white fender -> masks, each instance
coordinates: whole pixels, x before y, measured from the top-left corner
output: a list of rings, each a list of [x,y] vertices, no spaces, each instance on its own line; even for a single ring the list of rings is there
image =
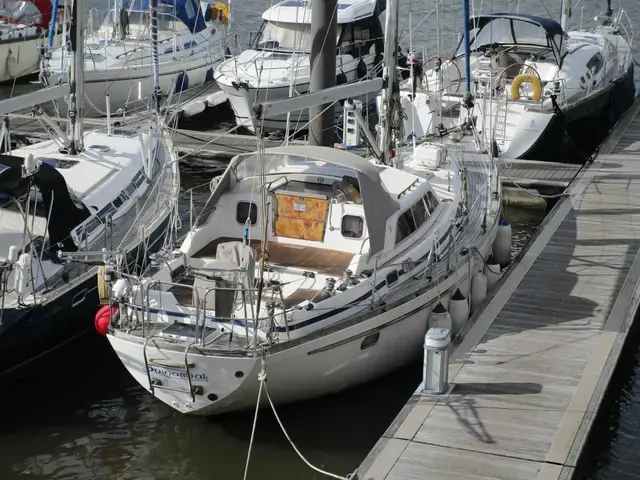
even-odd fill
[[[467,320],[469,315],[469,307],[467,299],[461,292],[460,288],[457,288],[450,301],[449,308],[452,324],[452,335],[455,336],[460,331]]]
[[[487,293],[487,279],[483,272],[477,272],[472,279],[471,288],[471,312],[473,312],[479,308],[485,300]]]

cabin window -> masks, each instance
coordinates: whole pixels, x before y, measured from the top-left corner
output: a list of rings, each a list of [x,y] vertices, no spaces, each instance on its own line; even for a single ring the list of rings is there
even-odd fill
[[[371,44],[371,40],[372,39],[370,18],[356,21],[353,28],[353,37],[354,47],[358,57],[367,55]]]
[[[137,187],[139,187],[143,182],[144,178],[144,174],[140,171],[138,171],[138,172],[132,181],[133,184]]]
[[[361,238],[363,234],[364,226],[364,221],[362,217],[351,215],[346,215],[342,217],[341,231],[343,236],[349,238]]]
[[[236,218],[237,222],[244,225],[248,218],[252,226],[257,223],[257,207],[255,203],[251,202],[239,202],[237,205],[236,214]]]
[[[588,62],[587,65],[587,69],[594,75],[596,75],[601,69],[604,63],[604,59],[600,53],[596,53]]]
[[[101,223],[100,219],[96,216],[95,216],[85,225],[85,230],[88,235],[90,235],[99,227],[100,227]]]
[[[256,37],[255,44],[255,48],[259,50],[268,50],[279,49],[287,51],[310,52],[312,40],[310,24],[304,23],[299,23],[279,22],[273,23],[269,21],[265,21]]]
[[[431,192],[430,192],[417,202],[408,210],[401,214],[399,218],[396,234],[396,245],[418,229],[426,222],[430,215],[437,205],[437,200]],[[428,200],[429,194],[432,198],[433,210],[430,206],[430,200]]]
[[[353,24],[349,23],[343,26],[339,42],[340,47],[338,54],[350,55],[357,58],[368,54],[373,42],[375,27],[372,29],[372,24],[373,18],[367,18],[358,21]]]
[[[134,192],[136,191],[137,187],[134,183],[130,183],[123,192],[127,197],[131,197]]]
[[[353,55],[353,30],[352,25],[348,23],[343,26],[341,37],[339,41],[339,48],[338,55]]]
[[[435,196],[430,190],[423,198],[426,203],[428,210],[430,214],[434,212],[437,207],[439,203],[437,198]]]
[[[371,38],[371,31],[369,18],[357,21],[354,25],[353,34],[354,32],[354,40],[357,44],[359,42],[363,43],[368,42]]]
[[[411,207],[411,211],[416,227],[419,228],[428,219],[429,213],[425,205],[425,203],[422,199]]]
[[[399,243],[410,235],[418,229],[414,221],[413,216],[411,210],[407,210],[401,214],[398,220],[396,235],[396,244]]]

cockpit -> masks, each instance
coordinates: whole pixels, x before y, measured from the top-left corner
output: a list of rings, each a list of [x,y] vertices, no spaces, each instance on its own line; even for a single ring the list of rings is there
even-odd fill
[[[566,36],[559,24],[552,20],[530,15],[516,14],[497,14],[472,17],[469,22],[469,39],[471,55],[481,63],[481,59],[489,60],[491,67],[513,70],[509,77],[513,77],[519,72],[515,69],[510,69],[511,66],[522,65],[531,62],[542,62],[560,65],[566,48],[565,44]],[[460,59],[464,57],[464,39],[461,39],[453,59]]]

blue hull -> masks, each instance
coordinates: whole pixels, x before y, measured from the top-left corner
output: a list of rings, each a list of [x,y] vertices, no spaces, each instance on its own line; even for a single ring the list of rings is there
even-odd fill
[[[3,324],[0,328],[0,376],[10,374],[27,364],[62,346],[93,327],[94,316],[99,307],[99,300],[96,274],[94,273],[73,288],[44,304],[19,308],[4,308]],[[139,245],[130,254],[131,263],[140,265],[148,260],[148,255],[159,249],[162,245],[169,221],[167,217],[151,235],[148,244],[144,250]]]

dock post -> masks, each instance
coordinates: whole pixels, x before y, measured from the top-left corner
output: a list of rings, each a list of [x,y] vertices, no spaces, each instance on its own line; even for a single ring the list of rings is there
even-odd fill
[[[317,92],[336,85],[337,13],[337,0],[312,1],[311,36],[312,40],[311,49],[311,69],[310,92]],[[335,107],[326,104],[309,108],[309,144],[321,146],[333,146],[334,140]]]
[[[445,328],[434,328],[429,329],[425,335],[424,348],[423,381],[419,390],[421,394],[434,395],[442,395],[446,393],[449,387],[448,380],[449,358],[448,349],[451,343],[450,330]]]

